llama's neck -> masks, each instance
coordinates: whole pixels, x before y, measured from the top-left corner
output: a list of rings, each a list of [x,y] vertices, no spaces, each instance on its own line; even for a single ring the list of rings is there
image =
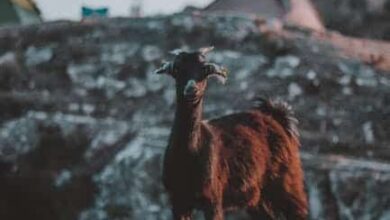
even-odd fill
[[[203,108],[203,98],[194,103],[189,103],[185,101],[183,97],[177,97],[177,103],[174,124],[173,128],[172,133],[174,140],[176,146],[180,148],[189,150],[191,152],[196,152],[199,148],[200,143],[199,142],[201,133],[200,129],[201,129],[202,114]]]

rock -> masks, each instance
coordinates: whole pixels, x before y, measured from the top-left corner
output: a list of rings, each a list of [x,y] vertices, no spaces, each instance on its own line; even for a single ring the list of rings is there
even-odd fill
[[[334,156],[319,157],[307,154],[303,154],[302,158],[305,165],[306,186],[309,193],[310,209],[311,219],[355,219],[359,218],[366,219],[385,219],[388,215],[388,204],[382,200],[386,200],[384,194],[387,189],[382,189],[382,184],[386,184],[389,179],[389,171],[390,167],[388,163],[381,163],[350,159]],[[319,166],[313,164],[318,164]]]
[[[288,92],[289,96],[290,99],[294,99],[297,95],[298,96],[302,94],[302,90],[300,86],[299,85],[295,83],[291,83],[288,88]]]
[[[283,57],[278,57],[275,62],[274,67],[274,68],[269,70],[267,73],[267,74],[269,77],[273,77],[277,76],[283,78],[289,77],[290,76],[294,74],[294,69],[300,64],[300,60],[298,57],[292,56],[287,56]]]
[[[162,53],[160,49],[158,47],[150,45],[148,45],[143,48],[142,53],[143,59],[148,62],[154,61],[162,58]]]
[[[362,127],[364,135],[365,141],[368,144],[373,144],[375,141],[374,134],[372,126],[372,122],[365,122]]]
[[[8,52],[4,54],[0,57],[0,65],[2,65],[6,63],[16,63],[16,55],[12,52]]]
[[[50,46],[41,48],[37,48],[33,46],[27,49],[25,53],[25,57],[26,61],[25,61],[28,66],[32,66],[47,62],[51,59],[53,55],[53,51],[51,47]]]

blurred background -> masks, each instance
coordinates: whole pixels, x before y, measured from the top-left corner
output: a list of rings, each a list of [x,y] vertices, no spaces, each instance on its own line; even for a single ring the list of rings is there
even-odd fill
[[[292,105],[300,122],[301,142],[301,156],[305,172],[305,181],[310,203],[310,219],[339,220],[347,219],[378,220],[390,220],[390,148],[390,0],[160,0],[70,0],[66,1],[46,0],[0,0],[0,219],[15,220],[34,219],[43,220],[120,220],[135,219],[160,220],[171,219],[168,199],[161,185],[161,164],[174,116],[175,102],[174,82],[171,78],[152,74],[162,61],[171,59],[169,51],[176,48],[191,49],[212,45],[217,49],[208,56],[210,60],[224,65],[231,71],[225,87],[211,80],[206,94],[204,117],[209,118],[249,109],[255,96],[280,97]],[[249,219],[244,213],[230,213],[228,219]]]

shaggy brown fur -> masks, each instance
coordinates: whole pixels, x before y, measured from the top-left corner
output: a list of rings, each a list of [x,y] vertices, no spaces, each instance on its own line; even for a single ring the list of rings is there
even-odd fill
[[[223,220],[225,210],[246,209],[253,219],[276,219],[282,215],[287,219],[306,219],[307,213],[307,199],[304,191],[303,176],[299,154],[299,143],[296,125],[297,121],[293,116],[289,106],[282,102],[276,102],[260,99],[258,105],[253,109],[246,112],[230,115],[208,121],[202,121],[202,110],[203,96],[206,85],[207,77],[212,74],[226,76],[225,71],[214,64],[205,63],[203,59],[204,49],[199,52],[181,52],[177,54],[173,63],[166,64],[156,73],[168,73],[176,79],[177,85],[177,105],[175,119],[171,135],[164,159],[163,181],[171,200],[174,219],[179,220],[191,220],[193,209],[199,209],[203,211],[207,220]],[[188,83],[194,79],[196,83]]]

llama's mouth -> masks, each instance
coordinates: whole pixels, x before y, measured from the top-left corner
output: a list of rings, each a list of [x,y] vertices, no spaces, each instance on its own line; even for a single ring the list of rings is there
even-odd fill
[[[202,97],[202,96],[199,92],[195,91],[194,93],[186,94],[184,96],[185,101],[189,103],[197,103]]]
[[[200,99],[200,95],[195,91],[194,93],[189,94],[185,94],[184,97],[186,101],[191,102],[195,102]]]
[[[196,88],[192,88],[190,89],[185,89],[183,93],[184,95],[184,96],[188,97],[197,96],[198,93]]]

